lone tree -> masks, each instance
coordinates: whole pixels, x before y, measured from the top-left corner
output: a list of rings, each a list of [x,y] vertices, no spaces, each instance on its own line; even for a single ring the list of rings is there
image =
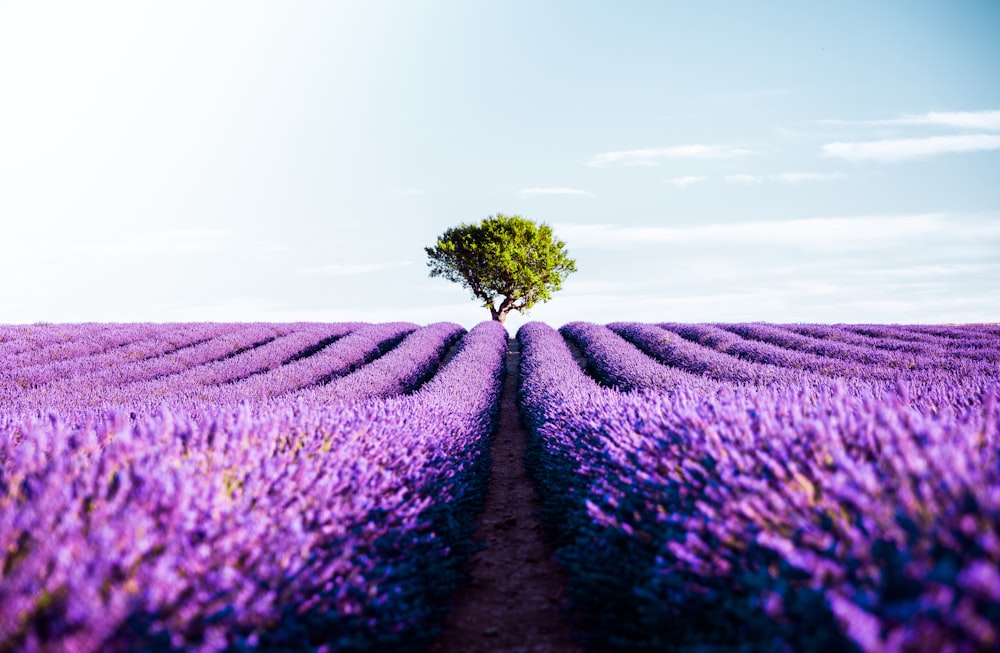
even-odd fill
[[[575,261],[568,257],[564,243],[555,238],[551,228],[544,223],[539,224],[517,215],[507,216],[499,213],[484,219],[480,224],[465,224],[449,229],[439,236],[435,246],[426,248],[431,277],[442,277],[465,287],[490,310],[492,319],[503,323],[510,309],[524,312],[538,302],[549,301],[552,293],[561,289],[562,281],[575,269]]]

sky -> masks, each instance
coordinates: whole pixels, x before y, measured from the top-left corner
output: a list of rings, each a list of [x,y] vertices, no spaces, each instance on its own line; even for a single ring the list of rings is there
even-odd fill
[[[0,323],[176,321],[453,321],[469,328],[490,314],[460,286],[428,275],[426,248],[450,227],[504,212],[550,224],[578,266],[551,301],[507,320],[510,332],[532,319],[557,326],[572,321],[939,323],[1000,322],[1000,3],[990,0],[800,2],[521,0],[402,0],[262,2],[0,2]]]

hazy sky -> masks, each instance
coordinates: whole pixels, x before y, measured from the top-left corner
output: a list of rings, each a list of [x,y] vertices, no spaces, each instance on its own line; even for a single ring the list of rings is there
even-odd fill
[[[423,248],[449,227],[503,211],[550,223],[567,245],[579,269],[551,302],[507,321],[512,331],[529,318],[560,325],[571,320],[894,322],[1000,321],[1000,4],[994,1],[658,2],[415,0],[348,2],[25,2],[0,2],[0,323],[102,321],[289,320],[454,321],[469,326],[489,316],[459,286],[428,277]]]

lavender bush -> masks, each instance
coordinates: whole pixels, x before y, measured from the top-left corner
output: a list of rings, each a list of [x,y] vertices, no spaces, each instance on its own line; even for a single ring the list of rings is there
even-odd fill
[[[607,327],[584,322],[573,322],[562,327],[560,332],[581,350],[586,360],[586,367],[597,380],[606,385],[623,390],[654,389],[666,391],[682,386],[696,387],[707,390],[714,385],[711,381],[691,374],[683,370],[661,365]]]
[[[504,367],[507,334],[497,322],[482,323],[470,331],[445,323],[36,325],[0,327],[0,651],[422,650],[436,631],[470,550],[472,520],[482,504]],[[558,331],[538,322],[522,326],[521,412],[529,431],[528,466],[544,501],[543,519],[569,577],[572,615],[597,650],[748,651],[991,651],[1000,648],[1000,412],[997,400],[1000,331],[996,326],[568,324]]]
[[[228,384],[278,368],[304,354],[319,351],[361,327],[355,323],[325,324],[249,325],[205,342],[160,356],[143,351],[136,361],[111,365],[88,371],[87,364],[74,368],[75,361],[87,362],[87,355],[29,368],[42,377],[34,384],[10,383],[0,384],[0,398],[10,411],[33,411],[41,415],[53,409],[64,415],[74,411],[107,410],[124,406],[129,410],[155,408],[168,397],[207,387]],[[3,362],[12,375],[22,374],[15,362],[9,359]],[[164,325],[162,332],[165,338],[174,338],[172,325]]]
[[[409,347],[418,377],[406,376],[411,394],[396,394],[403,386],[388,385],[374,402],[314,401],[293,391],[259,403],[197,404],[191,397],[150,410],[70,411],[69,416],[3,409],[0,426],[0,651],[227,650],[420,650],[432,635],[469,550],[471,520],[481,504],[488,463],[487,446],[496,423],[507,333],[493,322],[479,325],[461,339],[454,357],[425,380],[427,369],[462,332],[456,325],[433,325]],[[308,355],[286,363],[302,369]],[[391,327],[392,334],[412,331],[411,327]]]
[[[528,323],[517,333],[523,348],[521,395],[523,415],[531,430],[530,466],[545,501],[545,517],[570,577],[573,612],[598,650],[722,650],[989,651],[1000,645],[1000,443],[996,372],[975,382],[987,389],[971,397],[971,405],[949,404],[929,412],[925,398],[908,395],[917,385],[886,393],[877,381],[867,397],[844,387],[791,383],[753,387],[723,386],[712,392],[677,385],[667,394],[620,392],[601,386],[580,369],[560,334],[540,323]]]

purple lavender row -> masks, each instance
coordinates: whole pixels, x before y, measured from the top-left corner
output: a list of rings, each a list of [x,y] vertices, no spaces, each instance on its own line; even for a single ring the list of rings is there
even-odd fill
[[[982,342],[977,343],[968,341],[961,342],[954,339],[913,330],[905,326],[895,325],[872,325],[847,325],[846,328],[862,335],[888,339],[897,342],[916,344],[927,347],[933,347],[954,357],[964,357],[972,359],[991,359],[995,357],[997,347],[994,343],[984,347]],[[990,331],[985,331],[986,336],[992,335]],[[989,355],[984,357],[984,351],[988,351]]]
[[[895,380],[899,375],[899,370],[829,358],[806,352],[793,351],[776,345],[756,340],[748,340],[736,334],[712,325],[700,324],[662,323],[661,326],[674,332],[689,340],[724,353],[755,363],[760,363],[801,370],[828,376],[841,377],[855,377],[887,381]]]
[[[351,651],[393,649],[427,642],[468,552],[472,519],[483,498],[488,440],[495,426],[506,340],[502,326],[492,322],[479,325],[463,338],[457,355],[413,395],[351,408],[298,403],[257,415],[249,406],[189,417],[169,410],[130,421],[120,412],[80,425],[8,415],[0,423],[0,481],[5,499],[0,502],[0,639],[11,650],[269,650]]]
[[[52,345],[69,343],[81,338],[88,327],[92,328],[96,325],[76,324],[58,324],[41,323],[28,325],[0,325],[0,360],[31,350],[36,350]]]
[[[195,401],[213,403],[231,403],[244,400],[258,401],[280,396],[311,386],[320,385],[347,374],[374,360],[397,345],[408,335],[418,329],[418,325],[408,322],[391,322],[364,326],[315,352],[284,364],[261,374],[253,375],[231,384],[199,388],[183,393],[185,401]]]
[[[876,346],[889,347],[903,342],[911,345],[918,344],[933,350],[922,353],[934,360],[945,363],[950,360],[962,360],[981,361],[986,364],[1000,362],[1000,334],[994,334],[983,325],[964,325],[955,328],[957,337],[950,338],[932,335],[919,331],[920,325],[905,326],[893,325],[884,327],[892,336],[892,340],[878,339]],[[914,335],[928,337],[929,341],[920,340],[916,341],[907,338]],[[876,325],[865,325],[868,331],[874,330]]]
[[[881,337],[887,337],[895,340],[913,343],[919,343],[943,348],[948,351],[953,353],[965,343],[966,348],[982,345],[982,339],[997,335],[988,330],[971,330],[968,325],[962,328],[966,330],[963,338],[961,333],[953,333],[951,337],[925,330],[913,328],[920,325],[850,325],[846,327],[860,334]],[[990,344],[989,348],[994,349],[994,345]]]
[[[855,397],[877,400],[886,395],[903,396],[913,408],[927,414],[949,411],[960,413],[981,402],[989,387],[997,382],[997,370],[986,366],[960,366],[958,371],[932,369],[912,372],[902,376],[879,374],[877,370],[870,373],[861,373],[867,368],[859,367],[856,374],[843,378],[834,378],[805,371],[743,360],[687,340],[667,329],[653,325],[620,323],[611,326],[645,352],[663,363],[732,384],[742,384],[795,387],[807,392],[828,391],[837,387]]]
[[[941,347],[947,345],[947,340],[939,337],[910,331],[899,325],[891,324],[859,324],[855,325],[845,325],[846,329],[862,335],[880,338],[886,338],[898,341]]]
[[[204,365],[227,359],[246,351],[258,348],[299,329],[301,325],[287,324],[249,323],[237,325],[235,330],[225,332],[208,340],[161,355],[103,369],[77,380],[82,383],[98,386],[119,386],[157,379],[179,373]]]
[[[81,336],[86,325],[76,324],[55,324],[41,323],[28,325],[0,325],[0,361],[25,351],[39,349],[54,344],[71,342]]]
[[[755,340],[794,350],[866,365],[909,370],[913,369],[946,368],[952,369],[969,367],[968,360],[983,360],[990,361],[998,356],[1000,352],[979,346],[947,348],[943,355],[921,355],[825,341],[796,333],[779,325],[753,323],[749,324],[727,324],[715,325],[751,340]],[[972,343],[976,340],[955,341]]]
[[[192,388],[232,383],[276,369],[288,362],[304,358],[369,324],[344,322],[331,324],[317,323],[296,324],[289,333],[263,345],[250,349],[211,363],[190,368],[155,380],[147,384],[135,384],[130,387],[140,394],[160,397]]]
[[[881,342],[876,343],[876,348],[828,342],[795,333],[779,325],[755,324],[717,325],[750,339],[759,340],[787,348],[869,365],[877,365],[907,369],[927,369],[936,368],[953,369],[968,368],[970,361],[979,360],[990,361],[997,356],[998,352],[987,347],[975,344],[978,340],[955,341],[953,345],[945,346],[942,351],[921,355],[880,349]]]
[[[154,359],[147,362],[153,368],[148,373],[164,372],[151,380],[114,383],[114,370],[109,370],[108,383],[65,383],[18,394],[15,387],[7,397],[11,410],[42,413],[53,410],[67,419],[96,411],[108,411],[118,407],[125,407],[131,412],[141,412],[153,409],[172,396],[191,392],[199,388],[232,382],[279,367],[288,360],[326,346],[362,326],[358,323],[261,325],[264,329],[273,329],[278,332],[291,331],[288,335],[280,336],[265,344],[240,351],[234,348],[218,360],[176,371],[174,361],[166,359]],[[165,364],[158,370],[158,361]]]
[[[713,386],[712,381],[693,375],[681,369],[662,365],[607,327],[587,322],[571,322],[560,329],[562,335],[577,345],[586,358],[587,369],[602,383],[625,391],[650,389],[659,390],[670,390],[684,385],[709,389]]]
[[[661,363],[672,366],[690,373],[729,383],[759,385],[784,384],[801,384],[808,381],[815,382],[822,378],[805,371],[761,363],[754,363],[718,351],[685,339],[673,331],[651,324],[618,322],[609,324],[608,328],[618,334]]]
[[[97,403],[96,395],[118,390],[127,384],[157,379],[229,357],[237,353],[261,346],[292,330],[294,325],[258,324],[248,324],[234,330],[226,329],[215,337],[157,356],[152,348],[143,351],[139,359],[105,366],[93,371],[74,368],[70,360],[48,366],[62,373],[43,384],[36,378],[36,385],[42,386],[23,390],[20,386],[7,386],[0,390],[0,396],[6,396],[7,401],[17,400],[19,404],[33,403],[39,406],[47,405],[50,397],[61,397],[73,392],[85,392],[91,396],[90,403]]]
[[[573,613],[591,629],[592,642],[599,650],[693,650],[743,648],[750,650],[991,650],[1000,637],[994,616],[1000,608],[1000,462],[998,457],[1000,410],[990,394],[974,414],[922,416],[901,398],[886,397],[877,402],[836,392],[805,397],[795,390],[777,388],[723,391],[707,396],[681,390],[668,397],[621,395],[598,387],[578,369],[565,346],[551,329],[534,322],[522,327],[522,408],[531,430],[530,465],[546,499],[545,517],[559,544],[558,557],[570,573]]]
[[[658,541],[653,581],[638,590],[661,598],[646,617],[681,621],[696,613],[743,616],[730,631],[732,643],[757,641],[767,649],[781,641],[789,650],[814,650],[820,641],[845,640],[861,650],[986,650],[997,641],[997,629],[984,626],[1000,606],[1000,594],[995,592],[1000,549],[984,550],[980,543],[997,542],[1000,535],[1000,480],[995,453],[982,450],[984,444],[996,452],[996,410],[973,423],[922,417],[891,397],[877,405],[837,396],[810,408],[796,395],[737,397],[731,404],[670,405],[668,418],[653,428],[638,427],[631,438],[615,430],[613,412],[602,428],[620,449],[608,448],[614,462],[599,479],[617,479],[616,471],[634,468],[650,471],[643,504],[627,484],[599,480],[591,489],[590,518],[611,528]],[[670,603],[679,582],[689,594],[681,601]],[[663,415],[666,407],[646,406],[646,415]],[[708,409],[713,415],[711,430],[700,426]],[[732,587],[742,588],[741,595],[725,594]],[[939,575],[943,565],[951,568],[950,575]]]
[[[250,401],[267,409],[267,400],[342,376],[376,358],[394,346],[418,326],[412,323],[395,322],[391,323],[359,325],[348,323],[309,326],[297,337],[287,342],[281,339],[214,365],[193,368],[183,373],[148,383],[135,383],[120,389],[112,388],[78,396],[72,404],[65,402],[58,404],[64,413],[72,409],[75,415],[89,406],[95,406],[106,411],[119,406],[128,407],[131,412],[150,412],[164,402],[177,409],[192,412],[212,414],[221,406],[233,406],[244,401]]]
[[[373,399],[381,399],[413,392],[436,372],[445,353],[465,332],[464,328],[454,323],[442,322],[422,327],[406,336],[402,342],[384,355],[354,371],[325,385],[309,388],[297,393],[296,398],[317,402],[344,401],[351,403]]]
[[[929,325],[911,325],[906,328],[912,332],[933,334],[941,338],[950,354],[967,358],[979,359],[991,362],[1000,362],[1000,336],[976,325],[947,326]]]
[[[949,341],[960,343],[970,341],[977,341],[984,340],[995,344],[997,335],[988,325],[906,325],[905,327],[908,331],[936,336]]]
[[[0,387],[34,387],[54,381],[64,380],[102,370],[114,369],[122,365],[166,355],[193,347],[234,331],[239,325],[231,324],[193,323],[185,325],[171,325],[157,331],[153,336],[136,340],[111,349],[62,360],[45,362],[29,365],[22,363],[0,372]]]
[[[186,328],[184,324],[163,324],[141,323],[115,324],[111,325],[92,323],[63,325],[59,332],[65,334],[67,338],[38,347],[31,347],[0,359],[0,369],[9,370],[35,365],[67,360],[82,356],[102,353],[118,347],[128,346],[138,341],[154,338],[165,329]]]
[[[592,650],[613,650],[612,641],[622,642],[628,632],[642,627],[636,621],[637,596],[632,592],[637,575],[655,567],[647,561],[635,568],[627,567],[624,574],[615,560],[624,555],[630,560],[636,557],[625,547],[632,541],[625,533],[612,537],[591,520],[586,511],[589,487],[596,477],[606,472],[602,464],[606,443],[599,426],[601,412],[615,408],[624,395],[599,384],[582,370],[560,333],[542,322],[528,322],[516,333],[521,347],[520,387],[519,392],[521,414],[529,435],[525,463],[543,501],[541,514],[551,540],[556,546],[556,558],[569,577],[568,592],[572,618],[578,632],[584,633]],[[634,467],[623,475],[625,479],[643,478],[644,470]]]
[[[977,325],[977,329],[983,332],[996,336],[1000,336],[1000,323],[985,323]]]
[[[924,361],[909,352],[887,351],[843,343],[825,341],[795,333],[778,325],[762,323],[744,323],[742,324],[718,324],[712,325],[734,333],[746,339],[764,342],[795,351],[808,353],[852,363],[856,363],[900,369],[914,369]]]
[[[878,346],[890,346],[894,344],[905,344],[921,346],[929,350],[920,352],[926,355],[944,357],[948,356],[993,362],[1000,360],[1000,334],[996,334],[984,329],[978,329],[970,332],[970,337],[962,340],[953,340],[931,336],[933,344],[920,341],[903,340],[900,334],[905,333],[911,335],[915,332],[904,327],[887,327],[889,333],[894,334],[893,340],[878,339]],[[873,328],[870,324],[868,330]]]
[[[876,331],[870,328],[868,335],[857,332],[856,328],[849,325],[803,324],[789,324],[784,326],[788,329],[800,334],[824,340],[843,343],[865,347],[875,347],[882,350],[902,352],[926,356],[941,357],[946,355],[946,349],[942,345],[902,339],[890,336],[893,327],[886,325],[878,325],[883,329],[878,332],[884,334],[880,336],[875,335]]]

